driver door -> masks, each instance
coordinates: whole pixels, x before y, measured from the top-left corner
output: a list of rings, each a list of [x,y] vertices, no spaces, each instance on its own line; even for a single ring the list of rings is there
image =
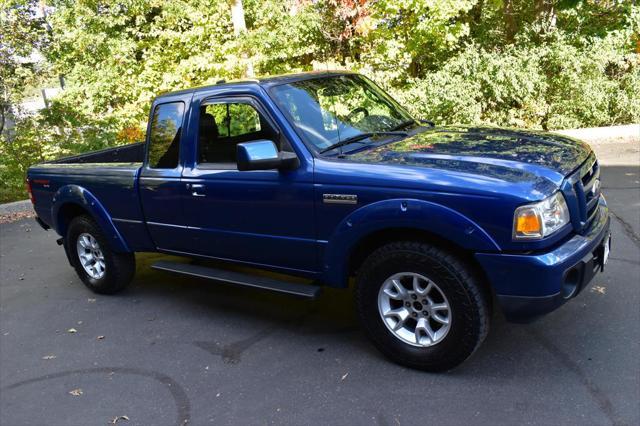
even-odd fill
[[[314,226],[312,167],[303,164],[298,170],[286,171],[270,170],[238,171],[236,163],[236,147],[238,143],[261,139],[268,139],[276,142],[280,149],[290,149],[271,119],[254,97],[224,97],[205,100],[200,105],[198,113],[198,128],[196,161],[193,168],[185,169],[182,177],[187,191],[184,205],[193,252],[203,256],[299,271],[317,271],[317,243]]]

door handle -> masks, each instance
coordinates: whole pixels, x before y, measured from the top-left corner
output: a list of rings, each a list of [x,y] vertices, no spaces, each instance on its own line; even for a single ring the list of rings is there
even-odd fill
[[[195,197],[205,197],[205,194],[201,192],[204,188],[204,185],[200,184],[191,184],[190,187],[192,191],[191,194]]]

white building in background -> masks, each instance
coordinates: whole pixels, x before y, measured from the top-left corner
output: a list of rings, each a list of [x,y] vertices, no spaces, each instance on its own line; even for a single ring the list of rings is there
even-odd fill
[[[20,113],[29,115],[34,114],[44,108],[48,107],[50,100],[59,94],[63,89],[62,85],[57,87],[41,88],[39,95],[33,97],[24,101],[20,105]],[[45,59],[39,51],[34,50],[28,57],[20,57],[16,58],[18,62],[25,64],[31,64],[34,69],[38,69],[44,63]]]
[[[58,95],[64,88],[64,78],[60,76],[58,87],[39,88],[39,93],[31,97],[16,105],[10,105],[8,111],[5,112],[4,121],[2,129],[2,133],[10,137],[13,133],[16,118],[32,115],[49,106],[50,101]],[[37,72],[38,68],[42,67],[45,62],[44,56],[37,50],[33,50],[29,56],[14,56],[13,59],[18,63],[30,65]],[[38,18],[46,17],[54,10],[52,6],[47,6],[42,0],[30,9],[33,15]],[[45,18],[45,24],[50,32],[51,27]]]
[[[55,98],[64,89],[62,79],[58,87],[50,87],[40,88],[38,94],[26,99],[15,107],[11,108],[5,117],[4,132],[11,135],[15,126],[15,118],[19,118],[25,116],[34,115],[43,109],[48,107],[51,100]],[[25,64],[30,64],[36,69],[44,62],[44,58],[38,51],[34,51],[27,57],[17,57],[15,61]]]
[[[29,99],[25,101],[20,104],[21,109],[24,114],[32,115],[45,108],[49,106],[50,101],[56,97],[63,89],[59,87],[51,87],[49,88],[42,88],[39,96]]]

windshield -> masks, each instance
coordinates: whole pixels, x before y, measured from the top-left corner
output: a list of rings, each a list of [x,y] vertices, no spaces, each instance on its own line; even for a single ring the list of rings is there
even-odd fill
[[[347,139],[366,133],[385,132],[394,130],[406,123],[414,123],[409,114],[380,89],[367,79],[358,75],[337,75],[298,81],[273,87],[270,92],[275,102],[289,117],[304,140],[320,151]]]

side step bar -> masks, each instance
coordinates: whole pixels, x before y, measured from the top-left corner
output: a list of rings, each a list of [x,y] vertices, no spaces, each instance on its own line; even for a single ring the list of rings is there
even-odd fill
[[[288,294],[306,298],[314,299],[321,293],[321,287],[314,285],[295,283],[282,281],[266,277],[252,275],[231,271],[183,263],[164,261],[159,261],[150,266],[151,268],[185,275],[225,282],[241,286],[250,287]]]

